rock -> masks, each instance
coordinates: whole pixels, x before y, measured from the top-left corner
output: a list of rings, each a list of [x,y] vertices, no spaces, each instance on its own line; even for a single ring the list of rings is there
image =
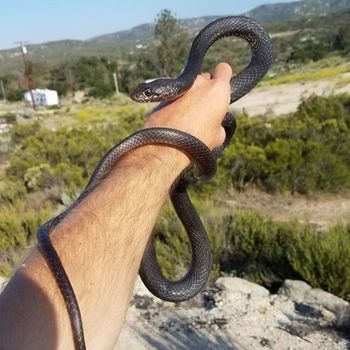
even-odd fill
[[[73,96],[72,101],[74,103],[80,104],[84,101],[85,97],[85,92],[83,91],[76,91]]]
[[[296,312],[300,315],[302,315],[306,317],[314,318],[318,318],[321,316],[321,312],[319,307],[316,305],[310,305],[302,303],[294,303],[294,307],[295,311]]]
[[[154,299],[155,297],[145,286],[142,281],[140,277],[138,276],[135,283],[134,290],[134,295],[136,295],[144,297],[148,297]]]
[[[130,304],[134,303],[136,308],[138,309],[145,310],[152,306],[154,299],[148,296],[141,296],[137,294],[136,294],[133,299],[132,303]]]
[[[300,303],[304,303],[305,294],[313,288],[305,282],[296,280],[285,280],[280,288],[279,287],[278,293],[279,295],[283,295],[295,302]]]
[[[243,279],[235,277],[231,278],[232,277],[220,277],[215,283],[218,288],[228,293],[239,293],[249,295],[252,297],[269,297],[269,291],[263,287]]]
[[[0,134],[1,134],[5,133],[9,131],[11,127],[11,125],[7,123],[0,123]]]
[[[325,321],[327,321],[329,323],[336,321],[336,317],[333,313],[328,310],[325,309],[321,311],[321,315]]]
[[[203,291],[202,296],[203,294],[203,300],[202,304],[205,309],[208,310],[212,309],[218,306],[222,301],[218,294],[215,294],[209,291]]]
[[[263,347],[271,348],[272,345],[270,340],[264,337],[262,339],[261,337],[260,344]]]
[[[7,279],[4,277],[0,276],[0,292],[2,291],[5,286],[7,282]]]
[[[153,302],[148,291],[143,285],[139,278],[136,284],[135,291],[140,296],[134,296],[131,307],[128,312],[127,321],[118,343],[114,350],[132,349],[143,350],[169,349],[208,350],[218,349],[253,350],[278,350],[282,349],[307,350],[344,350],[348,349],[348,341],[346,335],[345,323],[339,324],[339,316],[319,304],[326,296],[303,282],[297,281],[286,281],[277,295],[270,295],[266,289],[253,283],[237,278],[218,278],[216,282],[216,288],[212,288],[201,293],[202,303],[198,303],[194,306],[187,303],[178,303],[175,308],[173,304],[161,302],[155,296]],[[335,331],[338,324],[344,332],[339,333]],[[328,297],[327,306],[331,307]],[[291,297],[297,301],[290,299],[287,295]]]
[[[213,323],[217,325],[220,329],[224,327],[228,324],[228,320],[226,318],[222,317],[220,318],[214,318]]]
[[[311,304],[315,304],[320,305],[333,313],[338,316],[342,316],[346,313],[349,313],[349,303],[342,299],[332,294],[322,290],[318,289],[311,289],[305,293],[305,302]]]
[[[321,315],[326,315],[325,319],[332,320],[339,326],[346,326],[350,325],[350,306],[348,302],[332,294],[322,290],[314,288],[302,281],[286,280],[280,288],[278,292],[279,295],[284,295],[296,303],[310,307],[316,307],[319,311]]]

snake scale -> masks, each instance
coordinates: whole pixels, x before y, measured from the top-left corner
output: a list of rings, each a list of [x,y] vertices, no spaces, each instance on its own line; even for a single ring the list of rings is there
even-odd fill
[[[111,149],[100,161],[86,187],[74,203],[57,216],[44,224],[39,228],[37,233],[40,250],[47,262],[55,278],[64,299],[71,322],[74,344],[77,350],[86,350],[82,321],[78,304],[73,288],[58,255],[53,246],[50,239],[50,232],[99,185],[122,156],[131,150],[147,144],[162,144],[177,148],[186,153],[193,161],[202,177],[209,178],[215,174],[216,168],[216,158],[229,142],[235,130],[236,125],[232,115],[228,113],[225,117],[223,123],[226,133],[225,143],[219,148],[211,152],[208,147],[199,140],[188,134],[174,129],[160,128],[145,129],[135,133]],[[231,103],[236,101],[250,91],[266,73],[272,62],[272,46],[270,38],[261,25],[248,17],[240,16],[231,16],[218,19],[202,29],[193,41],[184,69],[176,79],[165,78],[141,84],[131,94],[132,99],[139,102],[151,102],[168,100],[181,95],[189,89],[200,72],[202,60],[210,46],[218,39],[229,36],[237,36],[246,40],[251,47],[252,53],[250,62],[246,68],[231,79]],[[200,219],[187,194],[185,180],[178,181],[171,194],[171,199],[175,209],[189,236],[192,252],[192,259],[188,272],[179,281],[170,281],[163,276],[158,265],[154,245],[153,238],[150,239],[143,257],[139,272],[142,279],[149,290],[161,299],[177,302],[189,299],[198,293],[207,282],[211,267],[211,252],[208,238]]]

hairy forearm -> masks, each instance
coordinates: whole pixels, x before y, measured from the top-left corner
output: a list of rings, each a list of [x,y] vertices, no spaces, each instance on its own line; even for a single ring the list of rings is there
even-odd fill
[[[88,349],[110,349],[117,338],[122,326],[143,252],[160,209],[174,180],[189,163],[189,159],[179,151],[170,148],[158,146],[145,146],[126,155],[118,164],[112,172],[50,235],[74,288],[80,306]],[[70,324],[63,300],[55,281],[45,261],[36,248],[23,265],[19,268],[0,297],[0,350],[72,349],[73,345]],[[192,88],[184,95],[173,103],[166,105],[152,114],[145,127],[168,127],[184,131],[197,137],[212,149],[222,144],[225,135],[221,124],[230,100],[230,81],[232,73],[231,68],[225,64],[219,64],[212,75],[204,74],[197,78]]]
[[[180,152],[170,148],[157,146],[146,146],[132,152],[119,162],[108,178],[75,209],[57,228],[50,236],[74,288],[80,306],[84,327],[87,347],[91,349],[104,349],[111,348],[121,330],[142,256],[154,224],[172,183],[189,162],[188,158]],[[69,349],[73,347],[69,320],[61,295],[48,267],[39,252],[36,249],[18,271],[5,290],[0,299],[0,349]]]

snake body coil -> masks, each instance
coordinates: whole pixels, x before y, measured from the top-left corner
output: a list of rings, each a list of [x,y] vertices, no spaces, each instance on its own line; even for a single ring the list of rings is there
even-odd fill
[[[75,348],[81,350],[86,349],[84,339],[82,322],[78,304],[68,277],[52,244],[49,235],[52,230],[85,198],[103,181],[121,157],[131,150],[147,144],[162,144],[177,148],[186,153],[196,165],[203,176],[209,178],[215,174],[216,166],[215,158],[229,142],[235,130],[235,122],[231,115],[227,114],[223,122],[226,133],[226,138],[222,147],[211,152],[202,142],[188,134],[173,129],[157,128],[142,130],[130,136],[119,144],[113,147],[103,158],[97,166],[87,186],[75,202],[66,210],[40,227],[38,231],[38,240],[40,249],[54,275],[61,292],[64,298],[71,322]],[[148,84],[142,84],[130,95],[133,99],[140,102],[161,101],[183,94],[191,87],[196,77],[200,72],[201,64],[205,54],[210,46],[217,40],[226,36],[237,36],[246,40],[252,48],[252,56],[249,65],[240,73],[231,79],[231,103],[239,99],[252,89],[265,74],[272,63],[272,48],[269,36],[264,30],[260,24],[246,17],[238,16],[231,16],[214,21],[202,30],[194,40],[185,66],[179,77],[175,79],[159,79]],[[211,258],[209,241],[202,223],[187,194],[185,182],[181,179],[171,194],[172,203],[189,236],[192,252],[192,260],[189,270],[185,276],[177,281],[170,281],[162,275],[157,262],[153,240],[149,240],[140,268],[140,276],[150,291],[160,298],[170,301],[182,301],[190,298],[197,294],[204,286],[207,281],[211,267]]]

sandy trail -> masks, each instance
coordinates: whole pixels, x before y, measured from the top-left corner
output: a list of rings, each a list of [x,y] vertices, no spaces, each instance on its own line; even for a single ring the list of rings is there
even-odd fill
[[[257,87],[248,94],[238,101],[231,107],[233,111],[241,112],[245,111],[249,116],[266,115],[283,115],[296,111],[301,100],[306,98],[313,94],[324,96],[335,94],[350,93],[350,81],[349,83],[350,73],[344,73],[333,78],[329,78],[315,81],[303,82],[270,86]]]
[[[315,194],[311,196],[284,194],[270,194],[254,189],[250,189],[243,192],[231,191],[229,195],[217,200],[229,209],[238,210],[250,210],[269,216],[278,221],[287,221],[296,220],[301,223],[307,223],[313,225],[319,229],[326,229],[336,224],[345,224],[350,223],[350,193],[332,194]]]

